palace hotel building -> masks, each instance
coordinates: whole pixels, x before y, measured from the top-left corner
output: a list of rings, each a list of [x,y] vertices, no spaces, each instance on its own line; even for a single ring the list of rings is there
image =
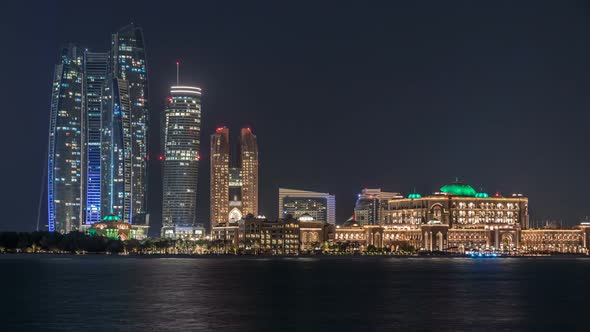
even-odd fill
[[[578,253],[587,252],[590,239],[590,225],[581,224],[577,229],[529,229],[529,199],[520,194],[513,194],[507,197],[498,194],[492,195],[474,190],[470,185],[458,182],[442,186],[439,191],[424,197],[417,193],[392,198],[381,208],[378,223],[372,224],[362,224],[353,218],[336,228],[334,241],[338,243],[354,243],[361,248],[372,246],[379,248],[386,247],[396,251],[403,246],[409,246],[426,251],[449,251],[463,252],[470,249],[489,249],[507,251],[517,250]]]

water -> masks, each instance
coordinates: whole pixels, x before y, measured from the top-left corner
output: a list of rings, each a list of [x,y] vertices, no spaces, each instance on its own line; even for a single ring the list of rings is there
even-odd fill
[[[590,296],[590,259],[560,258],[512,258],[490,259],[356,257],[290,258],[223,257],[189,258],[29,255],[0,255],[0,331],[7,331],[273,331],[431,331],[560,331],[571,330],[588,331],[587,315]]]

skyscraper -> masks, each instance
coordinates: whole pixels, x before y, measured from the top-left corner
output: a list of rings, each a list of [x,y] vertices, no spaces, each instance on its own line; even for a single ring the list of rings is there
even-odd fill
[[[196,224],[196,214],[198,174],[201,121],[201,89],[197,87],[183,86],[171,86],[171,96],[168,100],[164,116],[164,147],[165,151],[164,162],[163,193],[163,227],[182,226],[191,226]]]
[[[101,196],[102,204],[101,211],[103,215],[113,215],[119,217],[125,222],[130,223],[133,217],[132,202],[132,175],[131,171],[132,159],[132,137],[131,110],[128,81],[122,79],[110,77],[105,80],[103,89],[102,116],[101,169]]]
[[[284,218],[288,214],[289,214],[296,219],[303,215],[311,216],[316,221],[320,221],[331,224],[335,224],[335,196],[328,193],[324,193],[291,189],[279,188],[279,218]]]
[[[364,225],[368,224],[370,225],[379,224],[384,216],[383,210],[386,208],[389,200],[399,197],[400,193],[388,192],[384,192],[379,189],[366,189],[365,187],[359,195],[355,205],[354,213],[355,219],[359,224]]]
[[[211,135],[210,159],[210,218],[213,226],[214,225],[226,222],[229,214],[229,203],[230,195],[229,191],[230,173],[229,167],[230,161],[229,129],[225,127],[220,127],[216,129],[215,133]]]
[[[257,138],[252,132],[250,128],[243,128],[241,131],[241,139],[240,143],[241,148],[240,161],[242,185],[242,211],[243,215],[251,214],[257,217],[258,213],[258,153]]]
[[[48,151],[48,227],[51,232],[55,231],[65,233],[78,228],[81,218],[80,200],[81,194],[81,149],[82,85],[83,81],[82,64],[82,55],[77,47],[73,45],[69,45],[62,50],[60,61],[55,67],[52,89],[52,95],[50,115],[49,142]]]
[[[102,90],[105,79],[108,73],[109,61],[109,57],[107,53],[94,53],[87,50],[84,53],[83,67],[84,77],[84,85],[83,89],[84,101],[82,116],[82,139],[83,143],[82,164],[82,209],[83,214],[82,225],[90,225],[101,221],[101,177],[100,168],[101,162],[102,98]]]
[[[222,223],[233,222],[243,218],[248,214],[258,216],[258,148],[256,138],[249,127],[241,129],[239,156],[238,165],[230,159],[229,129],[220,126],[211,137],[211,185],[210,189],[211,205],[211,222],[212,226]]]
[[[149,114],[148,109],[148,75],[145,48],[142,29],[134,24],[130,24],[112,35],[111,64],[114,77],[127,81],[129,91],[131,138],[131,163],[130,167],[131,181],[131,206],[132,212],[129,222],[141,224],[146,224],[147,167],[148,137]]]

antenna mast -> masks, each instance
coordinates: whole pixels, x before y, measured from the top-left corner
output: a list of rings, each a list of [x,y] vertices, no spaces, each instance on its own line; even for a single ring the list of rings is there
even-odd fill
[[[176,67],[177,71],[176,69],[177,83],[177,87],[179,84],[179,66],[180,62],[178,60],[176,63]]]

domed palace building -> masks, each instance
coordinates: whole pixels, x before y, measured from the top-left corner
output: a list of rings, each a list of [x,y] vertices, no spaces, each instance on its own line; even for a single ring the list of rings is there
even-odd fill
[[[515,194],[505,197],[498,193],[491,195],[485,192],[479,192],[469,185],[458,181],[443,186],[431,195],[423,196],[415,192],[405,196],[396,196],[381,207],[379,223],[374,225],[361,225],[353,219],[336,228],[335,242],[355,242],[362,247],[373,246],[379,248],[388,247],[395,251],[408,246],[425,251],[439,251],[462,252],[473,249],[483,250],[585,252],[588,248],[590,225],[580,225],[577,229],[565,230],[529,230],[528,199],[521,194]]]

